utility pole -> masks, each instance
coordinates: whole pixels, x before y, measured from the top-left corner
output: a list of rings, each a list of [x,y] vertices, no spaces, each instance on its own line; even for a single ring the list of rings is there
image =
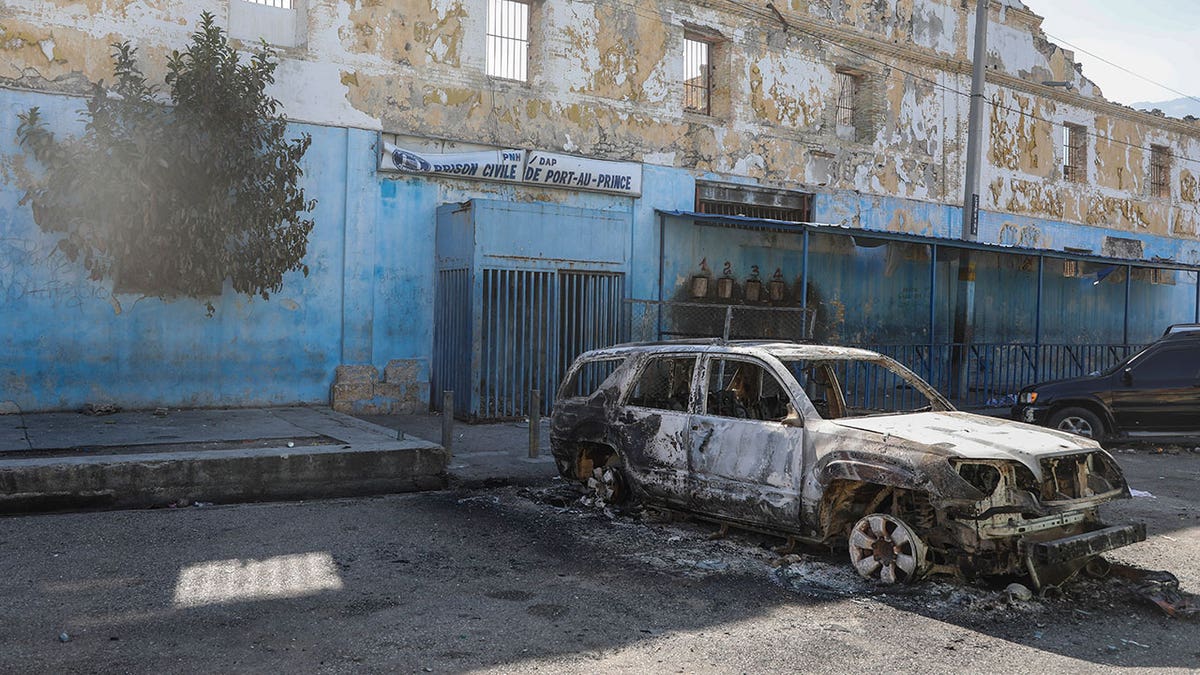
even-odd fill
[[[981,172],[986,47],[989,16],[989,0],[977,0],[975,22],[972,83],[968,124],[968,134],[961,235],[962,241],[973,242],[978,238],[980,176]],[[963,402],[967,396],[967,371],[969,351],[973,336],[975,290],[975,264],[970,248],[961,248],[959,255],[957,294],[953,327],[953,346],[951,350],[951,397]]]

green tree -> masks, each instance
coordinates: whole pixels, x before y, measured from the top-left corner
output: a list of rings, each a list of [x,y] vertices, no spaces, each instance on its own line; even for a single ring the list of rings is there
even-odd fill
[[[207,11],[185,52],[170,55],[165,81],[170,103],[163,101],[157,88],[148,84],[137,63],[135,50],[128,42],[113,44],[114,84],[96,83],[84,113],[85,130],[79,137],[60,139],[47,129],[37,107],[20,116],[18,140],[44,168],[25,192],[22,203],[29,203],[38,227],[59,237],[57,247],[71,261],[81,261],[93,280],[112,279],[115,292],[134,292],[165,298],[183,296],[205,299],[219,294],[224,280],[229,279],[235,292],[265,298],[281,289],[284,273],[309,270],[302,262],[314,221],[306,217],[315,205],[298,185],[302,172],[300,161],[312,141],[307,134],[289,140],[279,102],[264,92],[273,81],[277,58],[264,41],[244,63]],[[209,316],[215,310],[206,299]]]

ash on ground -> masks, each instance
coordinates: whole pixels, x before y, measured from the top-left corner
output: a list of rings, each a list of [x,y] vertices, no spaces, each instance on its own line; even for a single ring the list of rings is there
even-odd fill
[[[565,482],[546,488],[507,489],[496,492],[504,506],[521,510],[532,509],[557,520],[564,529],[580,531],[580,540],[595,548],[598,555],[673,576],[697,580],[716,575],[738,575],[756,577],[804,597],[828,600],[843,599],[858,603],[880,603],[961,621],[1026,620],[1034,626],[1053,617],[1085,623],[1091,616],[1136,608],[1155,614],[1154,602],[1148,601],[1143,585],[1124,577],[1095,579],[1080,575],[1059,587],[1044,590],[1041,594],[1028,590],[1028,580],[1016,577],[970,580],[941,575],[910,585],[883,586],[862,578],[853,569],[840,548],[807,547],[785,555],[775,551],[786,544],[784,539],[730,528],[726,536],[719,536],[719,526],[670,511],[638,507],[619,507],[594,498],[590,491]]]

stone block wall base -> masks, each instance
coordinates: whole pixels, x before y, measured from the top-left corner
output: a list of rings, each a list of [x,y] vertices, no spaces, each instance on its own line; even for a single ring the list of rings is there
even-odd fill
[[[420,359],[395,359],[389,361],[384,370],[384,377],[380,380],[378,369],[370,365],[343,365],[337,367],[334,383],[331,387],[331,407],[338,412],[366,415],[407,414],[424,410],[428,404],[429,383],[420,379],[423,363]]]

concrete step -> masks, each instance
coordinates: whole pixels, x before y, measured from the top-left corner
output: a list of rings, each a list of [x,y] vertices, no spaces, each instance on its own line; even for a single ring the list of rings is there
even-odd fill
[[[20,424],[25,451],[16,443],[0,446],[0,513],[34,512],[66,509],[143,507],[202,502],[222,503],[354,496],[444,488],[447,482],[445,453],[439,445],[410,436],[398,439],[395,431],[322,408],[290,408],[253,411],[181,411],[167,420],[151,418],[149,413],[121,413],[125,418],[113,421],[122,430],[94,443],[96,420],[71,413],[25,415]],[[170,445],[162,444],[164,434],[172,437]]]

